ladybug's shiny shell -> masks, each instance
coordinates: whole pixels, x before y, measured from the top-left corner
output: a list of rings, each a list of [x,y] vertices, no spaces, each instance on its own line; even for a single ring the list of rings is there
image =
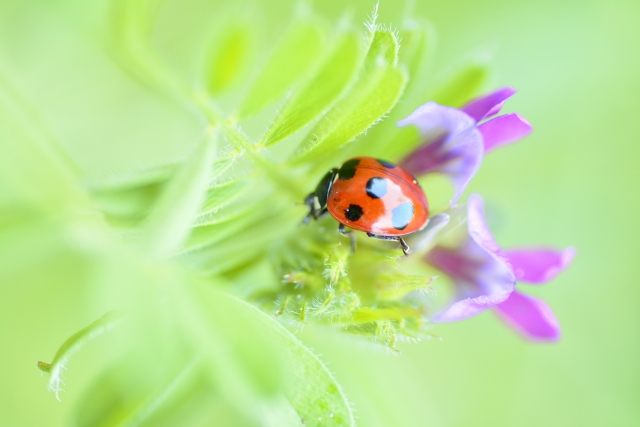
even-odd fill
[[[326,207],[331,215],[339,222],[350,228],[381,236],[402,236],[419,230],[426,224],[428,217],[428,203],[424,192],[413,176],[398,166],[385,161],[369,157],[356,157],[345,162],[339,169],[335,181],[329,186]]]

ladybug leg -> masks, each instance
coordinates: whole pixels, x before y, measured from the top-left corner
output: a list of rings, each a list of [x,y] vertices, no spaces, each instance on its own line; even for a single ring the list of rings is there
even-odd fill
[[[309,223],[310,219],[317,219],[317,213],[315,205],[315,195],[316,194],[312,193],[305,198],[304,203],[304,204],[308,206],[309,210],[308,214],[307,215],[304,219],[302,223],[302,224],[306,224]]]
[[[403,239],[399,236],[392,236],[376,235],[371,233],[367,233],[368,236],[374,238],[381,240],[392,241],[396,241],[400,243],[401,247],[402,250],[405,256],[408,256],[411,251],[409,247]]]
[[[311,219],[316,220],[320,219],[328,213],[328,210],[326,206],[319,209],[316,207],[315,200],[315,196],[313,193],[306,197],[304,203],[308,206],[309,210],[308,214],[303,220],[302,224],[307,224]]]
[[[398,239],[397,239],[401,246],[403,252],[405,256],[408,256],[411,252],[410,248],[407,244],[402,237],[398,237]]]
[[[352,252],[355,252],[356,248],[356,239],[354,231],[352,230],[348,232],[345,231],[345,226],[344,224],[340,224],[338,230],[343,236],[348,236],[350,239],[350,241]]]
[[[308,224],[310,220],[310,219],[317,220],[321,219],[323,217],[328,213],[328,209],[326,207],[318,210],[313,207],[310,207],[310,211],[304,219],[302,223],[303,224]]]
[[[314,219],[317,220],[321,219],[323,217],[328,213],[328,209],[325,207],[321,209],[316,211]]]

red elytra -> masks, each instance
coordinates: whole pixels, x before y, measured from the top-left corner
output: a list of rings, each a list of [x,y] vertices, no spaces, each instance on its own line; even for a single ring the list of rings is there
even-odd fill
[[[413,176],[398,166],[386,161],[369,157],[357,157],[348,160],[338,169],[333,169],[324,176],[317,186],[314,192],[308,195],[305,201],[309,208],[309,213],[305,219],[306,223],[310,218],[317,219],[329,212],[340,224],[339,230],[344,234],[344,226],[365,232],[371,237],[387,240],[399,241],[405,254],[410,250],[401,237],[419,230],[426,224],[428,217],[428,203],[424,192]]]

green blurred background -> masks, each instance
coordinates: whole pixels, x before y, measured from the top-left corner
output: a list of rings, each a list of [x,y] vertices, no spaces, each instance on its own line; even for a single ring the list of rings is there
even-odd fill
[[[578,255],[572,267],[547,286],[523,289],[548,301],[560,320],[564,336],[558,344],[539,345],[526,342],[505,328],[490,312],[460,323],[439,326],[435,331],[442,339],[400,346],[400,356],[318,327],[308,326],[299,335],[329,366],[353,402],[361,426],[567,426],[640,426],[640,289],[639,246],[640,130],[640,1],[464,1],[445,2],[416,1],[416,11],[431,21],[439,34],[434,67],[436,77],[465,57],[490,57],[495,73],[490,88],[508,85],[520,90],[506,107],[523,115],[534,125],[534,133],[523,142],[489,155],[470,189],[483,194],[495,219],[491,225],[501,246],[545,244],[576,247]],[[199,126],[182,108],[148,93],[126,77],[109,61],[100,30],[107,13],[106,1],[1,1],[0,6],[0,69],[31,102],[85,174],[94,177],[180,158],[186,141],[197,140]],[[81,306],[73,311],[73,297],[55,290],[4,289],[0,328],[0,426],[60,426],[70,410],[67,404],[78,394],[75,384],[67,385],[60,404],[45,389],[45,382],[35,368],[35,360],[46,360],[67,336],[92,320]],[[187,24],[208,18],[176,3],[164,16],[184,25],[157,42],[178,60],[190,50],[185,41],[198,37]],[[312,7],[334,18],[351,9],[356,22],[363,21],[373,6],[371,1],[315,1]],[[265,24],[287,20],[291,14],[292,2],[268,2]],[[400,2],[380,1],[380,23],[398,23],[404,7]],[[63,265],[48,266],[53,274],[69,274]],[[71,269],[79,282],[86,272]]]

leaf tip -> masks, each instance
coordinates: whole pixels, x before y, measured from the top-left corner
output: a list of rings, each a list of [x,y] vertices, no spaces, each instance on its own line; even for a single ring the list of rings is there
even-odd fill
[[[42,362],[43,361],[38,361],[37,364],[37,368],[42,372],[46,373],[50,373],[51,365],[50,363]]]

